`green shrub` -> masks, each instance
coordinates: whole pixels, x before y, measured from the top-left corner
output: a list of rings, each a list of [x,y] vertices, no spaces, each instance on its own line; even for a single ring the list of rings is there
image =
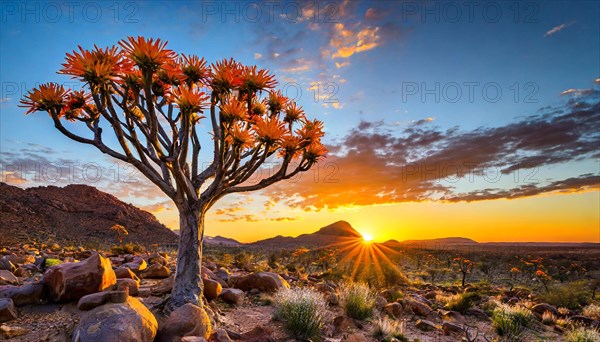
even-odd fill
[[[324,314],[326,311],[326,304],[322,294],[314,290],[306,288],[299,289],[286,289],[278,292],[274,297],[275,315],[274,317],[284,323],[284,327],[297,339],[316,341],[321,340],[321,329],[324,324]]]
[[[131,254],[140,253],[144,251],[145,249],[143,246],[136,244],[130,242],[125,244],[120,245],[116,245],[112,247],[111,248],[111,252],[114,254]]]
[[[383,317],[374,321],[374,325],[373,336],[381,341],[386,342],[396,340],[404,342],[408,342],[409,340],[404,334],[404,328],[403,324],[404,322],[391,319],[386,316]]]
[[[376,295],[371,290],[368,285],[361,283],[347,283],[342,288],[340,298],[343,308],[347,316],[357,319],[363,320],[372,316],[375,306]]]
[[[58,259],[49,258],[45,260],[45,266],[46,268],[61,264],[62,262],[62,261]]]
[[[548,291],[539,296],[541,300],[557,307],[565,307],[572,310],[578,309],[585,306],[591,302],[591,295],[589,290],[588,290],[586,281],[578,281],[576,282],[566,283],[549,287]]]
[[[507,340],[520,340],[520,337],[527,328],[531,328],[533,323],[534,317],[530,310],[519,306],[512,307],[501,303],[493,312],[492,323],[497,334],[503,337]]]
[[[567,333],[566,338],[568,342],[596,342],[600,341],[600,333],[596,330],[581,328],[577,328]]]
[[[468,293],[464,293],[456,295],[451,297],[449,301],[447,302],[446,307],[448,310],[457,311],[464,314],[469,308],[472,308],[477,301],[481,300],[481,296],[473,291]]]

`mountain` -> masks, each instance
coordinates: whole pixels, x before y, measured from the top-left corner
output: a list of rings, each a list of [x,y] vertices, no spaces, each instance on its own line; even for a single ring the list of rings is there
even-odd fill
[[[220,236],[211,237],[209,236],[204,236],[204,243],[206,244],[220,246],[236,247],[240,247],[244,245],[235,239],[227,238]]]
[[[275,237],[262,240],[249,244],[251,246],[265,248],[270,248],[285,249],[303,247],[323,247],[354,242],[362,239],[362,235],[355,230],[347,221],[339,221],[323,227],[314,233],[308,234],[303,234],[296,237],[285,237],[280,235]]]
[[[105,245],[118,243],[116,235],[110,228],[117,223],[123,226],[130,234],[124,238],[124,242],[133,242],[145,245],[171,243],[178,243],[177,235],[155,219],[154,215],[139,209],[93,187],[85,185],[69,185],[63,188],[54,186],[38,187],[23,189],[0,182],[0,244],[31,242],[34,238],[43,242],[54,241],[60,243],[85,244],[100,243]]]
[[[478,245],[479,243],[473,240],[468,238],[458,237],[449,237],[445,238],[428,239],[420,240],[405,240],[400,242],[396,240],[388,240],[382,244],[390,248],[395,247],[408,247],[433,248],[438,247],[459,246]]]

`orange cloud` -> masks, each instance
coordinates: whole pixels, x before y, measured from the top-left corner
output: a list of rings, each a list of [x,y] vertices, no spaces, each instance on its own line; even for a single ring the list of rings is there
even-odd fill
[[[379,27],[367,27],[355,30],[354,31],[348,28],[342,23],[336,23],[333,28],[332,36],[329,43],[330,48],[334,51],[331,57],[332,59],[339,58],[348,58],[355,54],[373,49],[381,44],[379,32]]]

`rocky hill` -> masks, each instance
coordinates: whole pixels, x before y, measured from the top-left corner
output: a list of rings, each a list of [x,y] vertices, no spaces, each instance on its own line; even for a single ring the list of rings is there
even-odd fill
[[[361,234],[356,231],[347,221],[338,221],[327,226],[323,227],[314,233],[308,234],[303,234],[296,237],[285,237],[280,235],[275,237],[257,241],[249,245],[254,247],[269,248],[275,248],[282,249],[302,247],[325,247],[355,241],[362,238]]]
[[[139,209],[93,187],[85,185],[69,185],[63,188],[52,186],[23,189],[0,182],[0,244],[30,242],[37,239],[43,242],[55,241],[61,243],[85,244],[96,243],[113,244],[117,242],[116,235],[109,229],[115,224],[122,224],[130,234],[123,240],[146,245],[177,242],[177,237],[172,231],[156,220],[154,215]]]

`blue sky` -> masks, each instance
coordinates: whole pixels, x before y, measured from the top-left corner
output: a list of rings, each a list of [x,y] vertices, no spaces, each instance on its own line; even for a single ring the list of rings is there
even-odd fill
[[[52,81],[61,83],[72,82],[65,76],[56,74],[66,54],[80,45],[85,48],[111,46],[127,36],[157,37],[169,41],[169,48],[179,53],[195,53],[211,62],[231,57],[245,64],[254,64],[273,71],[290,96],[302,92],[296,99],[311,116],[325,121],[327,136],[324,141],[343,150],[361,122],[383,122],[367,132],[401,136],[416,128],[440,132],[455,129],[465,134],[484,128],[503,127],[566,105],[568,101],[583,94],[586,101],[597,102],[600,73],[600,4],[596,1],[496,2],[474,1],[471,8],[463,2],[359,1],[320,2],[217,2],[213,1],[137,2],[78,2],[78,6],[70,8],[61,2],[29,2],[3,1],[0,40],[0,70],[2,81],[0,129],[0,147],[4,167],[26,157],[35,160],[94,162],[109,169],[113,162],[90,147],[74,144],[51,127],[50,119],[42,113],[26,116],[23,109],[17,107],[19,98],[37,84]],[[583,175],[600,173],[597,155],[588,153],[568,160],[540,164],[537,173],[541,187],[553,182]],[[105,183],[100,186],[140,205],[159,205],[165,198],[116,191]],[[454,185],[456,194],[489,188],[489,183],[480,178],[473,183],[463,178]],[[494,186],[504,189],[515,188],[513,178],[504,178]],[[273,194],[257,194],[254,211],[258,213],[264,200]],[[324,223],[331,216],[315,216],[312,222]],[[5,152],[21,151],[21,159]],[[47,184],[29,180],[25,186]],[[389,191],[373,188],[374,193]],[[51,148],[46,154],[40,146]],[[394,197],[390,203],[403,202]],[[439,194],[429,197],[439,200]]]

